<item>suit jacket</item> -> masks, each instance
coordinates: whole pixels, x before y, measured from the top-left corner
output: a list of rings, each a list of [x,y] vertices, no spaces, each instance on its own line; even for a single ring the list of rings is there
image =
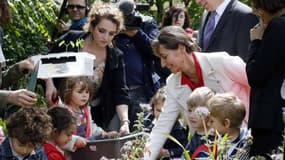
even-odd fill
[[[251,8],[240,2],[236,0],[231,0],[231,1],[226,8],[223,13],[209,41],[209,46],[202,51],[206,52],[227,51],[230,55],[239,56],[245,61],[247,60],[248,51],[248,47],[250,42],[250,37],[249,32],[252,27],[257,24],[258,20],[256,16],[252,12]],[[207,22],[209,16],[209,12],[205,11],[202,17],[201,24],[199,29],[199,33],[198,42],[202,49],[203,47],[203,37],[205,26]]]
[[[247,74],[250,86],[251,86],[250,103],[250,110],[249,127],[257,129],[265,129],[273,131],[281,132],[285,131],[283,130],[284,124],[282,118],[282,107],[285,107],[285,100],[281,98],[280,89],[285,77],[285,48],[284,44],[285,38],[285,32],[284,28],[285,24],[285,14],[281,17],[275,18],[269,22],[267,27],[264,32],[262,40],[255,40],[251,43],[250,52],[251,55],[246,67]]]
[[[219,52],[210,54],[200,53],[195,53],[201,68],[203,77],[204,85],[210,88],[216,92],[232,92],[236,95],[248,106],[249,96],[249,91],[250,89],[247,80],[245,69],[245,64],[240,57],[236,56],[230,56],[224,52]],[[186,102],[187,98],[193,91],[186,85],[181,85],[181,72],[178,73],[170,75],[167,80],[166,90],[167,94],[167,97],[164,104],[164,109],[154,127],[152,131],[150,136],[150,140],[147,144],[147,147],[149,147],[151,152],[150,160],[154,160],[159,152],[159,150],[163,145],[166,139],[167,138],[161,134],[164,133],[169,133],[178,116],[181,111],[184,117],[188,117],[188,111]],[[190,123],[187,118],[186,121],[190,129],[190,131],[194,132],[191,127]]]

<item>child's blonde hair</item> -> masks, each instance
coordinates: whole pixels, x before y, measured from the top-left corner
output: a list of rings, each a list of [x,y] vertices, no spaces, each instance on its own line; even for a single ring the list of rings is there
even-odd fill
[[[207,101],[215,95],[215,94],[210,88],[206,87],[200,87],[198,88],[197,88],[191,93],[187,99],[187,103],[188,109],[190,109],[200,106],[205,106],[207,105]]]
[[[223,124],[226,119],[229,119],[230,121],[230,128],[239,128],[241,125],[246,113],[245,106],[238,97],[231,93],[224,93],[222,94],[217,94],[211,98],[208,102],[208,106],[210,113],[210,115],[216,118]]]

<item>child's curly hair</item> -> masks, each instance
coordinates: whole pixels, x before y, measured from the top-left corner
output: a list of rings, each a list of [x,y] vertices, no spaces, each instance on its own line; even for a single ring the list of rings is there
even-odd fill
[[[52,130],[52,125],[50,116],[47,113],[45,108],[31,107],[27,107],[29,108],[22,108],[18,111],[12,114],[7,120],[7,124],[8,136],[12,138],[16,138],[21,144],[25,145],[30,143],[34,145],[40,144],[47,140]]]

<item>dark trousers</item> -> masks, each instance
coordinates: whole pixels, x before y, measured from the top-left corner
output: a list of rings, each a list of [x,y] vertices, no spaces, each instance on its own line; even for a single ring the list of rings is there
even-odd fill
[[[259,155],[260,156],[264,156],[267,160],[271,160],[271,158],[269,156],[272,152],[277,151],[278,147],[281,146],[283,138],[282,135],[284,133],[263,129],[252,129],[253,143],[251,146],[250,151],[250,156],[255,156]]]
[[[134,125],[136,124],[137,117],[137,113],[141,113],[143,111],[140,104],[144,104],[149,103],[150,99],[152,96],[151,92],[145,87],[137,87],[139,88],[131,89],[129,91],[130,102],[129,107],[129,112],[130,126],[130,131],[134,131],[136,129]]]

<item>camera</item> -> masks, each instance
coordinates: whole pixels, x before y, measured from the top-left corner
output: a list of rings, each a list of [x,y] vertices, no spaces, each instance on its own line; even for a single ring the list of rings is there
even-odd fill
[[[137,11],[142,10],[146,10],[149,8],[149,4],[147,3],[134,3],[134,1],[132,0],[122,0],[118,2],[118,7],[122,12],[124,16],[124,24],[126,29],[137,29],[141,27],[143,20],[143,15],[142,15]]]
[[[150,7],[149,3],[135,3],[136,7],[136,10],[139,11],[146,11],[150,9]]]

